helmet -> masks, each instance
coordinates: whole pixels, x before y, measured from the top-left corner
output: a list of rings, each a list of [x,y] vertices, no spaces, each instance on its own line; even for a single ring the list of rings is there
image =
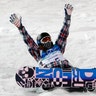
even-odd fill
[[[46,32],[44,32],[40,34],[37,36],[37,44],[41,47],[43,47],[43,50],[47,50],[51,48],[53,46],[53,42],[51,40],[51,36]]]

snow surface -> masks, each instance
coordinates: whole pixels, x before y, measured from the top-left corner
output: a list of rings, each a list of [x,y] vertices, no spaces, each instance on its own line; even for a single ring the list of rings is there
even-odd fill
[[[33,38],[35,40],[36,40],[36,36],[41,32],[46,31],[50,33],[52,37],[53,41],[55,41],[63,24],[64,17],[64,13],[63,9],[65,3],[69,3],[73,5],[74,6],[74,10],[72,14],[72,19],[70,29],[70,34],[68,38],[66,49],[64,56],[70,61],[72,65],[81,68],[89,68],[96,67],[96,0],[46,0],[0,0],[0,96],[60,96],[58,95],[65,96],[75,96],[73,95],[82,96],[88,96],[86,95],[95,96],[96,92],[90,92],[84,93],[76,92],[70,93],[64,90],[59,88],[53,91],[49,92],[46,91],[38,94],[24,89],[19,87],[16,83],[15,80],[15,74],[20,67],[27,65],[31,66],[34,65],[38,66],[36,62],[27,51],[27,48],[22,39],[22,36],[20,36],[18,29],[9,22],[9,18],[11,13],[17,13],[21,15],[23,20],[22,20],[24,25],[29,33]]]

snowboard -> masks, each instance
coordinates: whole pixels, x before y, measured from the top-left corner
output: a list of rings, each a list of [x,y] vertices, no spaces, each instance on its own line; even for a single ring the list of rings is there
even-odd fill
[[[15,76],[16,83],[21,87],[24,88],[34,88],[41,87],[45,90],[51,90],[58,87],[61,87],[69,91],[69,92],[77,90],[88,91],[93,91],[95,90],[96,80],[96,70],[95,68],[89,69],[83,69],[75,68],[69,69],[53,68],[44,68],[24,66],[25,67],[20,68],[17,72]]]

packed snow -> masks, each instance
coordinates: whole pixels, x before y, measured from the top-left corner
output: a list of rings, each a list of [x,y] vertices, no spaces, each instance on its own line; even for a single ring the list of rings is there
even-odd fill
[[[54,43],[58,35],[63,24],[64,18],[64,7],[65,3],[69,3],[73,5],[74,9],[73,13],[72,14],[72,19],[70,29],[70,34],[68,38],[66,49],[66,51],[64,55],[64,57],[68,59],[73,66],[81,68],[91,68],[96,67],[96,0],[90,0],[92,1],[84,0],[0,0],[0,67],[0,96],[61,96],[75,96],[73,95],[82,96],[88,96],[86,95],[95,96],[96,92],[85,92],[87,93],[77,92],[69,93],[63,89],[59,88],[52,91],[43,91],[42,93],[32,92],[32,90],[26,90],[18,86],[15,81],[15,74],[19,68],[26,65],[30,66],[34,66],[34,65],[38,66],[37,63],[29,53],[28,53],[26,44],[23,41],[22,37],[19,32],[17,28],[14,25],[9,22],[9,18],[12,13],[16,13],[22,16],[22,21],[28,32],[33,38],[36,42],[36,38],[38,34],[44,31],[45,31],[49,32],[52,37],[52,41],[53,39]]]

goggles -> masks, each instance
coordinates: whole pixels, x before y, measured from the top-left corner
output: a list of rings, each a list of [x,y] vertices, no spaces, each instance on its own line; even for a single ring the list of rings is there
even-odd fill
[[[51,41],[51,40],[50,36],[46,36],[41,39],[41,43],[43,43]]]

